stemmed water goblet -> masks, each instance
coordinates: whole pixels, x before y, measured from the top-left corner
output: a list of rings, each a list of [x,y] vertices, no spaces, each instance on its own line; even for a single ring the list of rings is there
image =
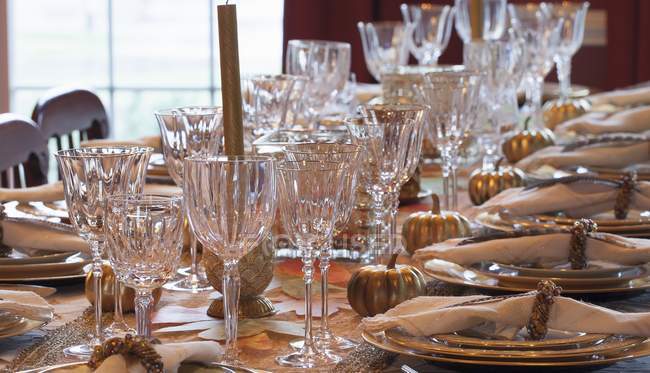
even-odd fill
[[[108,256],[116,274],[135,290],[135,303],[137,334],[146,338],[151,339],[151,311],[154,302],[152,292],[174,276],[180,259],[183,244],[182,235],[184,220],[183,200],[181,195],[167,196],[129,194],[127,195],[114,195],[109,198],[106,215],[107,245]]]
[[[479,95],[483,77],[476,71],[467,70],[463,71],[449,71],[426,73],[423,84],[418,87],[422,95],[423,102],[430,106],[427,115],[429,137],[439,148],[443,164],[443,181],[445,208],[456,211],[458,207],[457,186],[457,174],[459,151],[466,134],[472,127],[476,121],[480,102]]]
[[[359,167],[360,155],[363,150],[361,146],[350,144],[296,144],[284,146],[283,151],[287,160],[296,162],[307,161],[333,163],[345,165],[350,168],[349,174],[343,181],[343,187],[338,206],[338,211],[336,217],[335,228],[345,226],[348,222],[355,202],[357,179],[357,172]],[[328,275],[330,263],[330,258],[333,245],[333,235],[330,235],[324,244],[320,247],[319,264],[321,275],[321,300],[322,304],[321,321],[319,332],[315,337],[316,348],[334,351],[353,348],[358,344],[348,339],[334,335],[329,326],[328,313]],[[305,341],[301,339],[295,343],[292,342],[292,347],[301,349]]]
[[[411,29],[415,25],[409,24],[406,25],[401,22],[384,21],[382,22],[370,22],[366,23],[360,22],[357,25],[360,33],[365,61],[369,72],[377,81],[381,81],[381,76],[383,72],[391,70],[396,67],[408,64],[409,52],[408,35],[410,35]]]
[[[365,106],[358,109],[362,115],[346,119],[346,124],[356,144],[364,146],[365,150],[363,154],[360,169],[360,180],[364,189],[371,199],[371,220],[372,230],[368,238],[368,245],[367,260],[372,261],[391,252],[389,227],[386,223],[387,218],[386,213],[389,197],[398,190],[407,162],[410,141],[417,126],[416,120],[410,118],[403,111],[412,112],[422,108],[418,105],[398,104],[379,104]]]
[[[184,173],[185,177],[184,190],[185,204],[188,211],[190,224],[203,246],[221,258],[224,264],[223,281],[224,312],[226,343],[226,349],[223,363],[230,365],[237,365],[237,331],[240,285],[238,265],[240,259],[264,240],[269,233],[274,220],[276,193],[274,162],[271,156],[220,156],[216,157],[196,156],[185,159]]]
[[[556,39],[558,43],[553,58],[556,64],[557,70],[557,75],[560,87],[560,100],[568,100],[570,95],[571,87],[570,77],[571,73],[571,61],[572,57],[580,47],[583,41],[586,15],[590,4],[588,2],[578,3],[564,2],[560,4],[543,3],[541,7],[548,17],[561,23],[561,29],[559,37]]]
[[[411,4],[402,4],[400,8],[404,22],[407,26],[411,34],[407,35],[409,49],[418,61],[418,65],[424,65],[433,66],[437,65],[439,57],[444,51],[448,45],[451,34],[454,12],[454,8],[448,5],[440,6],[427,3]]]
[[[93,351],[93,346],[100,344],[103,340],[102,319],[102,294],[101,290],[102,266],[102,258],[106,236],[105,232],[106,206],[108,197],[114,194],[137,193],[141,192],[144,185],[147,164],[153,148],[144,147],[98,147],[63,150],[55,154],[63,180],[65,198],[71,222],[80,236],[89,243],[93,260],[92,266],[94,287],[95,329],[94,335],[88,344],[72,346],[64,350],[65,354],[88,357]]]
[[[481,0],[481,9],[472,9],[473,0],[455,0],[455,27],[457,32],[464,44],[466,44],[476,39],[489,40],[497,40],[501,38],[505,30],[506,20],[506,0]],[[472,29],[472,17],[480,17],[480,23],[483,27],[479,30]],[[478,10],[480,14],[472,14]]]
[[[214,156],[218,154],[222,137],[222,125],[223,113],[221,107],[193,107],[189,106],[158,111],[154,113],[158,123],[161,135],[164,159],[170,175],[176,184],[182,188],[184,183],[183,166],[183,160],[187,157],[197,155]],[[190,244],[191,264],[188,275],[180,280],[165,284],[165,288],[170,290],[198,292],[211,289],[204,272],[200,266],[197,250],[197,244],[196,237],[190,226]]]
[[[325,350],[318,349],[314,342],[312,330],[312,296],[313,264],[318,248],[323,246],[332,236],[337,217],[341,197],[347,178],[351,177],[349,165],[340,163],[319,161],[299,161],[281,160],[277,166],[277,173],[281,220],[290,240],[298,247],[302,257],[305,286],[305,328],[304,343],[298,351],[276,358],[277,363],[283,366],[302,368],[321,368],[337,362],[341,358]]]
[[[296,106],[292,108],[292,121],[294,125],[299,125],[306,128],[314,128],[323,109],[336,98],[339,93],[344,89],[350,75],[351,55],[351,47],[349,43],[314,40],[296,40],[288,41],[287,47],[285,69],[288,74],[307,77],[309,81],[305,82],[304,93]]]

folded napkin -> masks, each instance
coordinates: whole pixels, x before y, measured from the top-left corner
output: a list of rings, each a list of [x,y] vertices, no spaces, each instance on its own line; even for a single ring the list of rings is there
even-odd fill
[[[53,307],[44,299],[42,297],[31,291],[0,290],[0,312],[5,312],[32,320],[39,321],[50,321],[53,310]]]
[[[91,147],[114,146],[140,146],[151,147],[158,151],[162,150],[160,135],[154,136],[148,136],[133,140],[111,140],[105,139],[89,140],[81,142],[81,147]]]
[[[60,181],[35,187],[19,188],[0,188],[0,201],[9,201],[30,202],[34,201],[49,202],[64,200],[65,199],[63,183]],[[182,190],[176,186],[159,184],[145,184],[144,193],[167,195],[182,194]]]
[[[638,133],[650,130],[650,106],[642,106],[640,107],[620,111],[613,114],[598,112],[588,113],[579,117],[569,120],[557,126],[555,132],[561,134],[563,133],[574,132],[578,134],[598,134],[607,133],[630,132]]]
[[[570,151],[563,151],[564,146],[550,146],[533,153],[516,163],[517,167],[526,171],[533,171],[543,166],[547,165],[559,169],[570,166],[599,167],[622,169],[633,165],[650,161],[650,141],[630,144],[621,144],[605,143],[592,145],[583,147]]]
[[[165,373],[177,372],[179,367],[182,362],[212,362],[216,361],[223,351],[219,344],[213,341],[200,341],[198,342],[193,342],[175,343],[154,345],[155,349],[161,356]],[[98,373],[108,373],[123,372],[136,373],[145,372],[144,367],[137,361],[130,359],[128,361],[121,355],[113,355],[106,359],[95,371]]]
[[[35,219],[13,218],[5,218],[0,221],[0,226],[3,232],[1,243],[7,246],[12,247],[31,249],[59,251],[80,252],[90,253],[90,249],[86,241],[81,238],[72,227],[62,224],[52,223]]]
[[[650,103],[650,87],[639,87],[641,88],[624,89],[605,92],[600,93],[589,96],[588,98],[594,106],[610,104],[618,106],[625,106],[642,103]]]
[[[456,304],[488,297],[480,296],[450,297],[418,297],[400,304],[383,314],[361,320],[364,330],[377,332],[400,326],[413,336],[426,336],[478,328],[481,332],[508,338],[513,338],[519,330],[528,323],[535,297],[534,293],[488,303],[451,307]],[[555,298],[555,302],[550,308],[550,313],[547,325],[549,329],[580,332],[645,336],[650,336],[650,313],[623,313],[560,296]]]
[[[522,187],[507,189],[498,194],[479,206],[471,208],[468,213],[469,217],[474,218],[479,214],[484,212],[509,214],[513,216],[523,216],[560,211],[571,217],[589,217],[595,214],[612,210],[614,206],[619,189],[608,184],[597,184],[585,181],[577,181],[572,183],[558,183],[551,186],[527,189]],[[650,182],[637,182],[636,186],[640,191],[633,191],[630,208],[644,211],[650,209]]]
[[[458,246],[464,239],[452,239],[417,250],[414,255],[416,260],[441,259],[464,266],[483,261],[491,261],[503,264],[532,264],[547,268],[567,263],[570,253],[570,242],[572,235],[568,233],[553,233],[547,234],[498,239],[466,244]],[[624,265],[636,265],[650,262],[650,239],[627,238],[607,233],[597,233],[587,238],[585,253],[589,261],[599,261]]]

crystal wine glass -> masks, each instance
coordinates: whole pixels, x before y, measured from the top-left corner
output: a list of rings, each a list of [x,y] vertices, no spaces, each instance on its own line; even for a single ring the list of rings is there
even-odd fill
[[[419,65],[426,65],[433,66],[437,65],[439,57],[443,53],[447,46],[451,35],[454,12],[454,8],[448,5],[440,6],[427,3],[421,3],[412,5],[402,4],[400,8],[404,21],[408,28],[411,32],[408,36],[408,44],[410,52],[414,55],[417,60]]]
[[[135,289],[135,303],[137,334],[146,338],[151,339],[151,311],[154,302],[152,292],[156,288],[160,287],[174,276],[180,259],[183,244],[182,235],[184,219],[183,200],[181,195],[166,196],[130,194],[111,196],[108,201],[106,221],[108,257],[117,275],[124,279],[125,283]]]
[[[320,114],[325,106],[337,97],[344,88],[350,75],[351,55],[351,47],[349,43],[313,40],[290,40],[287,45],[285,70],[288,74],[307,77],[309,79],[306,83],[300,104],[294,109],[293,116],[302,118],[293,118],[293,123],[308,128],[313,128],[317,122]]]
[[[276,194],[274,163],[271,156],[244,156],[222,156],[214,157],[196,156],[185,159],[185,173],[184,195],[190,223],[202,244],[210,251],[222,258],[224,265],[223,281],[224,313],[226,339],[225,364],[237,365],[237,331],[240,282],[238,261],[267,237],[274,221]]]
[[[341,197],[339,201],[335,225],[335,229],[347,225],[355,202],[357,179],[357,173],[360,161],[360,155],[363,150],[361,146],[350,144],[296,144],[285,146],[283,150],[287,161],[309,161],[333,163],[346,165],[350,170],[349,174],[344,178]],[[328,311],[328,275],[330,263],[330,258],[333,245],[333,235],[330,235],[325,243],[320,249],[319,263],[321,275],[321,297],[322,307],[320,328],[315,340],[317,348],[336,351],[353,348],[358,344],[348,339],[334,335],[329,326]],[[292,346],[300,349],[305,341],[301,339],[296,343],[292,342]]]
[[[313,264],[318,248],[323,246],[332,235],[337,218],[340,201],[346,178],[350,176],[350,166],[341,163],[317,161],[295,161],[283,160],[277,165],[280,212],[283,226],[293,244],[299,248],[302,257],[305,286],[305,333],[303,347],[298,351],[276,358],[277,363],[283,366],[302,368],[321,368],[337,362],[341,358],[325,350],[318,349],[314,342],[312,332],[312,296]]]
[[[586,15],[590,4],[587,2],[577,3],[564,2],[560,4],[543,3],[541,7],[550,18],[561,23],[561,29],[557,47],[553,57],[556,64],[558,80],[560,85],[560,100],[568,100],[571,89],[570,77],[571,71],[571,61],[572,57],[580,47],[583,41]]]
[[[158,123],[161,135],[163,148],[163,156],[171,177],[178,186],[182,188],[184,180],[183,171],[183,160],[187,157],[197,155],[214,156],[218,154],[222,135],[222,126],[223,112],[220,107],[182,107],[158,111],[154,113]],[[211,286],[207,280],[204,269],[200,265],[197,250],[197,244],[195,234],[190,227],[190,244],[191,264],[188,276],[180,280],[165,284],[165,289],[180,291],[189,291],[195,293],[210,290]]]
[[[479,94],[483,78],[478,72],[466,70],[464,71],[448,71],[429,73],[425,75],[424,84],[420,86],[424,101],[430,107],[428,111],[428,130],[432,143],[436,143],[439,148],[443,162],[443,183],[445,198],[445,208],[456,211],[458,207],[457,186],[457,172],[459,151],[466,133],[470,130],[476,121],[480,101]]]
[[[506,0],[482,0],[480,9],[472,9],[473,0],[455,0],[455,27],[457,32],[464,44],[470,43],[473,39],[492,40],[497,40],[501,38],[505,30],[506,20]],[[480,11],[480,15],[475,15],[481,17],[482,30],[472,30],[472,17],[477,10]]]
[[[408,65],[409,52],[408,37],[412,25],[405,25],[401,22],[385,21],[383,22],[370,22],[366,23],[360,22],[357,25],[360,33],[366,65],[370,73],[377,81],[381,81],[381,76],[384,71],[391,70],[398,66]]]
[[[386,208],[389,196],[394,193],[400,183],[407,161],[409,145],[417,125],[416,120],[409,119],[407,112],[417,111],[422,106],[403,104],[378,104],[376,105],[367,105],[357,110],[363,115],[346,119],[346,124],[356,144],[364,146],[365,151],[362,155],[362,164],[360,170],[360,180],[364,189],[371,198],[371,211],[372,231],[368,239],[368,260],[374,260],[382,255],[389,254],[392,250],[387,239],[391,237],[386,230],[391,228],[386,225]]]
[[[103,248],[106,237],[105,228],[106,203],[109,196],[115,194],[140,193],[144,185],[147,164],[153,149],[146,147],[120,147],[116,146],[62,150],[55,154],[63,180],[66,202],[71,222],[81,237],[89,242],[93,259],[92,267],[94,284],[95,334],[88,344],[69,347],[64,352],[70,355],[88,357],[93,351],[93,346],[100,344],[103,340],[102,319],[102,298],[101,285]]]

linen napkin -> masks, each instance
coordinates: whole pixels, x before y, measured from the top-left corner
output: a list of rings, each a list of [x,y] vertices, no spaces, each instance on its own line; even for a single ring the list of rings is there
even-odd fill
[[[577,165],[587,167],[601,167],[621,169],[634,165],[650,161],[650,141],[623,145],[619,144],[605,143],[582,147],[571,151],[563,151],[563,146],[550,146],[533,153],[516,163],[516,167],[526,171],[533,171],[545,165],[551,166],[558,169]]]
[[[613,114],[598,112],[588,113],[576,118],[567,121],[557,126],[555,132],[559,134],[574,132],[578,134],[597,134],[608,133],[631,132],[637,133],[650,130],[650,106],[643,106],[617,112]]]
[[[427,336],[477,328],[484,332],[512,339],[518,331],[527,324],[534,303],[535,293],[528,294],[489,303],[451,307],[456,304],[488,297],[482,296],[448,297],[421,296],[402,303],[383,314],[361,320],[364,330],[377,332],[396,327],[402,327],[410,334],[416,336]],[[550,308],[550,315],[547,325],[549,329],[579,332],[629,335],[640,336],[650,336],[650,313],[623,313],[560,296],[554,298],[555,302]]]
[[[526,189],[522,187],[507,189],[488,200],[482,205],[471,208],[468,212],[469,217],[474,218],[482,212],[508,214],[512,216],[523,216],[560,211],[571,217],[590,217],[597,213],[613,210],[618,190],[615,186],[594,183],[585,181],[577,181],[572,183],[559,183],[545,187]],[[650,182],[642,182],[635,184],[639,191],[633,191],[630,209],[645,210],[650,209]]]
[[[151,147],[158,151],[162,149],[161,143],[161,139],[159,135],[153,136],[148,136],[133,140],[111,140],[105,139],[89,140],[81,142],[81,147],[91,147],[114,146],[140,146]]]
[[[60,181],[35,187],[19,188],[0,188],[0,201],[7,201],[30,202],[34,201],[49,202],[59,201],[65,199],[63,183]],[[172,195],[177,194],[182,194],[182,190],[178,187],[172,185],[154,184],[146,184],[143,191],[148,194]]]
[[[53,308],[44,298],[31,291],[0,290],[0,312],[5,312],[32,320],[37,321],[48,321],[51,319]]]
[[[603,92],[589,96],[588,98],[594,106],[610,104],[618,106],[625,106],[642,103],[650,103],[650,87],[638,87],[640,88],[625,89]]]
[[[548,234],[496,239],[457,246],[465,238],[452,239],[417,250],[414,255],[415,259],[422,261],[430,259],[441,259],[464,266],[483,261],[492,261],[504,264],[534,264],[545,268],[549,268],[566,263],[570,253],[570,242],[572,235],[568,233],[552,233]],[[606,233],[597,233],[593,236],[588,236],[585,253],[589,261],[600,261],[625,265],[636,265],[650,262],[650,239],[628,238]]]
[[[155,349],[162,358],[164,370],[167,373],[177,372],[179,367],[182,362],[211,362],[216,361],[223,352],[222,348],[217,342],[211,341],[200,341],[196,342],[173,343],[154,345]],[[144,367],[137,361],[131,360],[127,361],[122,355],[113,355],[106,359],[95,371],[97,373],[108,373],[123,372],[136,373],[145,372]]]
[[[1,242],[5,245],[11,247],[56,251],[79,252],[90,253],[90,249],[87,242],[80,237],[71,226],[34,219],[16,218],[4,218],[0,221],[0,225],[3,233]]]

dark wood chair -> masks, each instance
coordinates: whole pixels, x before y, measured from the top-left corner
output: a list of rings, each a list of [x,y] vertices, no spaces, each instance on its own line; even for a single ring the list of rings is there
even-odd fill
[[[41,185],[47,183],[48,165],[48,156],[47,141],[35,123],[27,117],[10,113],[0,114],[0,187],[13,188]]]
[[[80,141],[108,138],[109,132],[109,126],[108,117],[104,106],[98,96],[89,90],[76,88],[55,88],[48,91],[44,96],[40,98],[32,113],[32,120],[37,123],[45,137],[56,139],[57,150],[67,148],[78,147]],[[62,138],[66,138],[67,147],[62,145]],[[79,136],[73,136],[76,132]]]

